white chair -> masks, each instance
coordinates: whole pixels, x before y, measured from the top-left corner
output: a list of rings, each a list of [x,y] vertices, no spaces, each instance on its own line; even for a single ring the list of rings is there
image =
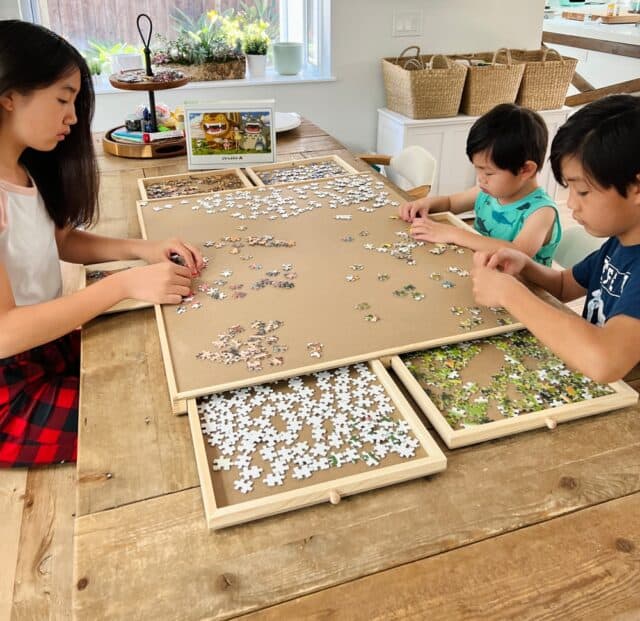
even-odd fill
[[[357,156],[370,165],[384,167],[384,173],[390,181],[402,189],[414,199],[426,196],[432,186],[436,170],[436,160],[431,153],[422,147],[415,145],[407,147],[396,156],[372,154],[362,154]]]
[[[605,240],[591,235],[580,225],[575,225],[563,230],[562,237],[554,256],[554,261],[565,269],[572,267],[592,252],[600,248]]]

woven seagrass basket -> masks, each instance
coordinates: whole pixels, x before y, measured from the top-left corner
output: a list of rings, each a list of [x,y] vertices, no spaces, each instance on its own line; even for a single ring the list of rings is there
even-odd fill
[[[213,63],[207,63],[188,65],[173,63],[163,64],[161,68],[170,68],[179,70],[189,77],[190,81],[208,81],[232,79],[242,79],[245,77],[246,63],[244,56],[242,58],[225,62]]]
[[[523,63],[513,61],[509,50],[502,48],[493,52],[477,53],[470,55],[455,55],[456,59],[464,61],[469,64],[460,110],[462,113],[474,116],[478,116],[487,112],[495,106],[502,103],[514,103],[517,95],[525,68]],[[498,62],[497,57],[501,54],[505,62]]]
[[[466,75],[467,68],[442,55],[420,55],[420,50],[416,45],[405,49],[397,58],[382,58],[382,66],[387,108],[414,119],[422,119],[455,116],[458,112]],[[404,55],[413,48],[416,52],[414,56],[408,57]]]
[[[574,58],[563,56],[554,49],[545,48],[538,50],[510,50],[515,62],[526,62],[523,76],[516,100],[517,104],[536,110],[557,109],[563,106],[569,86],[573,78],[578,61]]]

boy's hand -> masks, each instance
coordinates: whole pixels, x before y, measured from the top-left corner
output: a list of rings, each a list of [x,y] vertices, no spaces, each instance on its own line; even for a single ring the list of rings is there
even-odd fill
[[[477,303],[489,307],[500,307],[505,305],[505,302],[508,298],[508,290],[512,284],[517,282],[513,276],[485,266],[477,265],[474,259],[474,267],[471,272],[474,298]]]
[[[124,293],[126,298],[136,299],[151,302],[155,304],[177,304],[181,302],[183,297],[188,296],[191,291],[191,272],[189,268],[167,261],[163,261],[145,266],[133,268],[115,274],[109,278],[119,278],[122,282]]]
[[[512,248],[502,248],[492,253],[482,252],[475,252],[473,259],[474,266],[479,267],[486,267],[498,270],[507,274],[514,275],[518,275],[523,271],[530,259],[525,253]]]
[[[429,212],[430,204],[428,200],[422,199],[412,201],[400,205],[399,210],[399,215],[402,220],[409,223],[413,222],[415,218],[423,218],[427,216]]]
[[[172,254],[177,254],[183,259],[184,263],[189,270],[192,276],[198,275],[204,266],[202,255],[193,245],[176,238],[158,241],[147,241],[140,252],[140,258],[150,263],[157,263],[163,261],[169,261]]]
[[[427,217],[423,218],[415,218],[410,229],[410,234],[414,239],[424,241],[435,243],[452,243],[455,235],[455,227],[451,225],[437,222]]]

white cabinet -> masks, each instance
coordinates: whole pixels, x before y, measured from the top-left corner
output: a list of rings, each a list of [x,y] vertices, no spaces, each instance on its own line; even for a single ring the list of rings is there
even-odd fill
[[[436,176],[431,191],[432,195],[446,195],[472,187],[475,183],[474,169],[466,155],[466,141],[469,130],[478,117],[459,115],[455,117],[419,120],[414,120],[382,107],[378,112],[377,153],[395,156],[406,147],[412,145],[419,145],[428,150],[437,160]],[[547,124],[549,132],[549,147],[557,129],[564,123],[571,111],[570,107],[539,112]],[[540,184],[554,200],[561,201],[563,190],[556,182],[551,171],[547,155],[540,176]]]

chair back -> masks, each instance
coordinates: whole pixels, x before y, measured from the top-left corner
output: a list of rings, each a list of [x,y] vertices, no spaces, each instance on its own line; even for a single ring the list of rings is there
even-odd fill
[[[422,186],[432,186],[436,170],[436,160],[431,153],[422,147],[417,145],[412,145],[402,150],[398,155],[391,158],[390,163],[386,168],[386,174],[391,181],[400,187],[405,190]]]
[[[580,225],[576,225],[568,228],[563,231],[561,240],[554,256],[554,261],[566,269],[571,268],[591,253],[599,249],[605,240],[591,235]]]

